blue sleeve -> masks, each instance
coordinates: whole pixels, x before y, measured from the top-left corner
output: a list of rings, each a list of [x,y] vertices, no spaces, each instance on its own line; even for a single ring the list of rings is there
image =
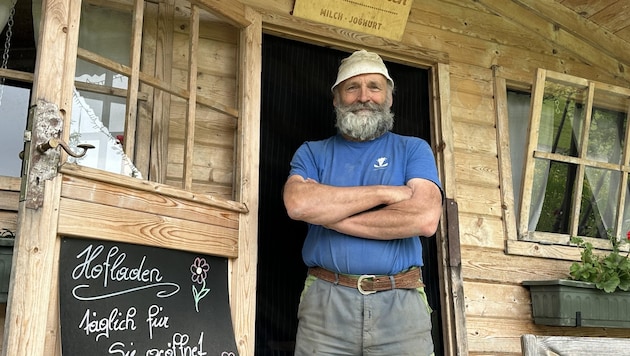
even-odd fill
[[[290,163],[290,169],[289,176],[293,175],[297,175],[301,176],[306,179],[309,178],[319,181],[318,178],[318,173],[316,161],[316,156],[313,152],[313,146],[314,146],[312,142],[305,142],[296,150]]]
[[[417,139],[417,144],[413,145],[410,154],[410,159],[407,172],[406,181],[407,181],[413,178],[421,178],[429,180],[436,184],[444,197],[444,193],[442,190],[442,186],[439,178],[436,164],[432,149],[426,141],[421,139]]]

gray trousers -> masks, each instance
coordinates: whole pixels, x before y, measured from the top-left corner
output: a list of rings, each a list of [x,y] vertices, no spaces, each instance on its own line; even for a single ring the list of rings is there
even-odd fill
[[[356,289],[337,285],[309,276],[306,280],[298,311],[299,320],[296,341],[295,356],[313,355],[400,356],[424,356],[433,354],[433,345],[431,331],[430,309],[423,288],[411,290],[399,289],[383,291],[368,295],[363,295]]]

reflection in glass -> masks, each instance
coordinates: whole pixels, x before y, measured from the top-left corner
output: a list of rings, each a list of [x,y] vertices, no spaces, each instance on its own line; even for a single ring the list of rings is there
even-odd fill
[[[82,142],[95,146],[85,156],[77,159],[69,156],[69,160],[82,165],[130,176],[141,177],[140,173],[135,167],[128,156],[124,153],[122,143],[124,139],[126,108],[126,97],[113,95],[84,89],[80,92],[75,89],[73,96],[73,110],[70,134],[70,145],[74,147]],[[80,48],[117,63],[128,66],[130,61],[131,25],[132,21],[131,13],[101,7],[87,3],[82,5],[79,44]],[[127,89],[128,77],[105,68],[78,58],[74,80],[92,85],[106,88]]]
[[[584,107],[586,88],[582,87],[575,87],[550,81],[545,84],[544,108],[540,124],[538,151],[556,153],[569,156],[577,156],[579,151],[579,141],[585,116]]]
[[[531,202],[530,215],[530,227],[533,231],[537,231],[557,233],[567,233],[569,228],[569,224],[571,201],[574,184],[575,166],[563,163],[539,159],[535,159],[535,171],[533,189],[533,197]]]
[[[26,126],[28,112],[30,89],[9,85],[8,80],[0,88],[1,93],[0,102],[0,141],[3,145],[3,152],[0,156],[0,176],[20,177],[22,161],[19,157],[19,153],[24,149],[24,133]]]
[[[134,177],[141,178],[141,174],[132,163],[130,159],[124,152],[121,142],[121,137],[114,136],[95,113],[84,97],[82,97],[76,89],[73,94],[73,105],[69,144],[75,152],[81,151],[77,147],[78,144],[92,144],[95,148],[89,150],[87,154],[80,158],[69,157],[67,161],[77,163],[81,165],[116,173]]]

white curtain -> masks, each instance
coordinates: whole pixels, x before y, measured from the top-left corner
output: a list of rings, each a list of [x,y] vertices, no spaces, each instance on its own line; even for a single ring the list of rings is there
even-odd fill
[[[529,131],[529,117],[530,103],[531,99],[529,94],[522,94],[514,92],[508,92],[508,105],[510,148],[512,168],[513,186],[515,206],[515,216],[520,217],[520,205],[522,190],[522,180],[527,147],[527,135]],[[533,196],[530,211],[528,226],[528,231],[535,231],[541,212],[544,199],[549,167],[549,161],[538,160],[536,166],[534,184],[532,191]],[[553,103],[548,103],[543,106],[543,117],[540,121],[541,126],[539,131],[548,130],[553,130],[553,116],[555,108]],[[538,149],[549,152],[552,142],[541,142],[539,137]],[[547,137],[553,137],[553,135],[543,135]]]

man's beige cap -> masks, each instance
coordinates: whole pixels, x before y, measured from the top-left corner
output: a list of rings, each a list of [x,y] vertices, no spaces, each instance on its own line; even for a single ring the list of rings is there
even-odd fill
[[[393,88],[394,84],[392,79],[389,75],[388,71],[383,61],[379,55],[362,49],[354,52],[352,55],[342,60],[338,70],[338,74],[335,84],[330,88],[333,90],[340,83],[347,79],[361,74],[376,73],[383,74]]]

